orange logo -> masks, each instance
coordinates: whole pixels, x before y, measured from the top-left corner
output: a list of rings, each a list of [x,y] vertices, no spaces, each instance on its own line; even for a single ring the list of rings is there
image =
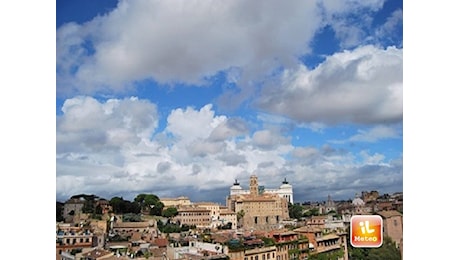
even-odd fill
[[[383,221],[381,216],[377,215],[353,215],[350,221],[350,242],[353,247],[366,247],[371,248],[380,247],[383,242]]]

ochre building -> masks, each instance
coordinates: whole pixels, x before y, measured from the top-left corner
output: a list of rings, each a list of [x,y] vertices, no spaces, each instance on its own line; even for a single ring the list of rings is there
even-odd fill
[[[281,221],[285,220],[289,218],[288,207],[289,200],[276,194],[265,192],[259,189],[258,180],[256,175],[252,175],[250,177],[249,194],[231,194],[227,199],[227,207],[236,213],[238,221],[238,226],[246,230],[269,230],[278,228]]]

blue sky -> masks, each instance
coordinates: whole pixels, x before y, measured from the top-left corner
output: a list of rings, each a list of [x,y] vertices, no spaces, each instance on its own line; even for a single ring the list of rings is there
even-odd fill
[[[140,193],[154,193],[161,197],[188,196],[193,200],[223,202],[235,178],[247,187],[250,174],[257,174],[261,185],[271,188],[278,187],[285,178],[293,185],[295,202],[325,200],[329,194],[334,199],[348,199],[364,190],[376,190],[382,193],[394,193],[403,190],[403,43],[402,1],[293,1],[288,4],[277,1],[252,2],[248,1],[105,1],[57,0],[56,5],[56,197],[62,202],[74,194],[88,193],[107,198],[119,196],[129,199]]]

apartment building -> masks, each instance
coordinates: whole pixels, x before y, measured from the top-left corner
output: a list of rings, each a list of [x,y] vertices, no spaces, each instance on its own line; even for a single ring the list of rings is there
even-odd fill
[[[286,260],[288,259],[283,259],[277,258],[277,251],[276,246],[270,246],[268,247],[257,247],[244,250],[236,251],[231,251],[227,254],[231,260]]]
[[[144,234],[143,235],[147,240],[151,240],[158,236],[157,231],[157,225],[156,221],[152,220],[151,221],[135,222],[125,222],[117,221],[111,224],[110,234],[117,234],[122,236],[131,237],[136,233]]]
[[[325,227],[326,221],[328,217],[327,215],[322,215],[318,216],[312,216],[308,219],[306,223],[308,227],[309,226],[315,228],[323,229]]]
[[[328,254],[341,253],[341,259],[346,260],[348,259],[348,252],[346,234],[345,232],[336,232],[324,233],[322,228],[305,226],[292,230],[297,233],[301,234],[307,238],[309,242],[310,254]]]
[[[178,214],[175,218],[174,216],[174,221],[178,222],[182,225],[195,226],[199,228],[209,228],[211,225],[211,210],[202,207],[198,207],[193,205],[191,206],[180,206],[178,209]]]
[[[185,196],[179,196],[181,197],[171,198],[160,198],[160,200],[163,204],[165,209],[171,207],[175,207],[177,208],[181,206],[189,206],[192,204],[189,198]]]
[[[228,248],[222,244],[216,243],[209,243],[197,241],[189,241],[188,246],[172,246],[167,247],[167,253],[166,255],[168,259],[226,259],[226,255],[228,252]]]
[[[210,225],[212,228],[216,228],[216,227],[221,225],[220,218],[220,206],[218,203],[210,202],[197,202],[192,204],[196,207],[204,208],[210,211],[210,215],[211,221]]]
[[[270,236],[275,239],[277,252],[276,254],[278,260],[299,259],[307,259],[309,252],[309,244],[308,239],[304,236],[298,234],[298,233],[291,231],[277,231],[271,233]]]
[[[220,217],[219,221],[220,221],[222,225],[227,225],[225,224],[231,223],[231,229],[236,229],[237,227],[237,214],[226,207],[220,207]]]
[[[58,224],[56,227],[56,255],[61,255],[62,253],[79,252],[86,248],[92,248],[98,246],[98,237],[89,230],[83,228],[78,225],[77,226],[69,224]]]
[[[383,232],[384,236],[388,236],[396,243],[396,247],[401,249],[402,252],[402,248],[400,245],[402,244],[403,236],[403,215],[399,212],[394,210],[390,210],[388,211],[380,211],[376,213],[381,216],[383,220]]]

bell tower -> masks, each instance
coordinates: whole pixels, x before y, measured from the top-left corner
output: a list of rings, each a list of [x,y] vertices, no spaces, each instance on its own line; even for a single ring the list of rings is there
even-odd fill
[[[258,195],[258,179],[256,175],[251,175],[250,178],[250,194],[255,196]]]

